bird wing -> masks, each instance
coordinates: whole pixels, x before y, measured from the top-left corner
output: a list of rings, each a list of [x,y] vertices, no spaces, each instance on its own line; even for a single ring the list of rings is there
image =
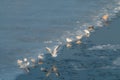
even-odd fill
[[[50,53],[52,53],[51,49],[47,47],[46,46],[46,50]]]
[[[89,34],[90,32],[88,30],[84,30],[85,33]]]
[[[57,45],[57,47],[56,45],[53,51],[53,54],[56,54],[60,46],[61,45]]]

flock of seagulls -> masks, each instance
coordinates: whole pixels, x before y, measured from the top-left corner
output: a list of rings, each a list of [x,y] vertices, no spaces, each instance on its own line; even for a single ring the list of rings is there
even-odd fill
[[[18,59],[17,62],[17,63],[19,67],[20,68],[24,70],[24,71],[28,73],[29,71],[30,73],[30,67],[34,67],[33,68],[37,66],[37,65],[41,65],[45,62],[43,62],[44,56],[44,54],[39,54],[37,60],[33,58],[32,57],[29,61],[27,58],[25,58],[22,60]],[[76,44],[81,44],[82,43],[81,39],[84,37],[89,37],[90,35],[90,31],[91,33],[94,29],[94,26],[92,26],[94,25],[90,26],[86,29],[82,31],[84,31],[84,34],[79,34],[75,36],[76,40]],[[55,73],[55,74],[57,77],[61,75],[60,74],[56,66],[54,65],[53,64],[52,68],[51,68],[48,70],[44,68],[39,69],[44,72],[46,72],[46,77],[50,76],[51,73]],[[55,49],[50,49],[49,47],[45,47],[47,52],[53,57],[57,57],[58,51],[61,45],[58,45],[53,48]],[[66,41],[66,47],[68,48],[72,47],[73,38],[72,40],[72,38],[68,38],[67,36]],[[109,16],[110,15],[106,14],[102,16],[102,20],[105,22],[107,22],[109,17]]]
[[[20,68],[24,69],[27,73],[28,72],[30,71],[29,64],[30,66],[30,62],[28,62],[27,58],[22,59],[24,60],[19,60],[18,58],[17,62]]]

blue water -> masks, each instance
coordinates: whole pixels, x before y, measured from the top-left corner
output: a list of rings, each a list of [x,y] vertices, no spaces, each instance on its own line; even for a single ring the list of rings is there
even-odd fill
[[[105,25],[101,22],[101,16],[105,14],[109,14],[110,16],[109,20],[111,21],[111,22],[119,17],[118,15],[120,10],[120,1],[118,0],[91,0],[93,1],[85,0],[59,0],[61,1],[55,0],[35,0],[37,1],[29,0],[22,0],[18,1],[12,0],[1,0],[0,3],[0,79],[8,80],[12,80],[15,79],[16,75],[18,75],[23,72],[19,69],[18,68],[16,62],[17,59],[21,59],[25,57],[29,58],[30,57],[36,57],[38,54],[43,53],[45,54],[46,52],[44,48],[47,46],[52,48],[55,45],[59,44],[59,41],[65,44],[65,37],[69,37],[75,40],[75,35],[78,34],[82,34],[84,29],[85,29],[90,25],[94,25],[96,29],[95,33],[97,34],[92,33],[90,38],[88,38],[88,41],[85,41],[85,44],[89,43],[92,44],[96,44],[93,46],[88,46],[87,48],[91,50],[101,49],[100,47],[105,45],[105,48],[106,46],[108,50],[109,46],[112,46],[112,48],[110,47],[110,49],[114,49],[119,49],[119,45],[120,43],[118,37],[113,36],[113,38],[110,38],[112,37],[107,35],[103,37],[101,36],[105,34],[103,34],[99,31],[103,31],[103,32],[107,29],[109,29],[108,32],[109,33],[115,32],[113,27],[111,28],[106,28],[102,27]],[[58,60],[66,59],[70,59],[75,58],[71,55],[67,58],[67,54],[65,55],[58,56]],[[80,50],[75,49],[76,50],[72,52],[77,52]],[[79,56],[78,58],[75,56],[76,59],[81,60]],[[93,39],[97,36],[95,35],[100,35],[95,39]],[[75,62],[70,62],[71,64],[75,64]],[[64,48],[63,50],[64,52],[68,53],[70,52],[64,51]],[[116,33],[117,34],[113,34],[118,36],[119,32],[118,34]],[[114,26],[114,23],[110,25]],[[83,50],[85,45],[84,46],[83,44]],[[95,47],[98,46],[98,48]],[[69,50],[72,51],[72,49]],[[109,41],[107,40],[110,39]]]

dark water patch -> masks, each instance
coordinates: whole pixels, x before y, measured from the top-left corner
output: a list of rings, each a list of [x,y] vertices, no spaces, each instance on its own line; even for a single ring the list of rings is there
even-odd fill
[[[53,58],[48,54],[44,55],[46,56],[45,63],[43,65],[39,65],[38,67],[31,69],[30,73],[26,74],[22,74],[18,76],[17,76],[16,80],[31,80],[29,79],[36,80],[69,80],[77,80],[81,79],[90,80],[95,80],[93,79],[102,80],[109,79],[108,76],[110,77],[110,80],[117,79],[119,79],[118,75],[119,73],[120,72],[116,70],[120,70],[116,68],[118,67],[113,66],[112,61],[117,58],[120,53],[119,52],[119,51],[97,50],[87,50],[87,46],[91,47],[89,46],[95,45],[93,44],[87,43],[87,45],[85,44],[80,44],[83,46],[76,45],[75,46],[73,42],[73,48],[66,48],[66,46],[63,46],[58,53],[58,57],[54,58]],[[60,75],[60,77],[56,77],[54,73],[50,73],[52,74],[48,77],[44,76],[47,74],[44,72],[40,71],[41,66],[42,67],[44,67],[48,69],[53,65],[56,65],[59,71]],[[79,54],[81,55],[78,55]]]

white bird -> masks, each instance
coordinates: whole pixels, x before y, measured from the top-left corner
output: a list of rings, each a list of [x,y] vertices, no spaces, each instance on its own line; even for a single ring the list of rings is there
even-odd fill
[[[105,25],[107,26],[108,24],[109,14],[106,14],[102,16],[102,20]]]
[[[30,64],[30,62],[28,62],[27,58],[24,58],[23,61],[23,66],[20,67],[23,68],[24,68],[29,66]]]
[[[36,65],[36,60],[32,58],[31,57],[32,67],[35,67]]]
[[[43,61],[42,60],[44,59],[44,55],[43,54],[39,54],[38,57],[38,64],[43,64]]]
[[[27,62],[27,58],[24,58],[23,61],[26,62]]]
[[[36,62],[36,60],[32,58],[31,57],[31,62],[34,63]]]
[[[75,37],[77,38],[75,39],[79,40],[82,39],[83,35],[79,35]]]
[[[24,69],[27,73],[28,72],[30,71],[29,68],[29,64],[30,64],[27,60],[27,58],[24,58],[23,61],[18,59],[17,62],[20,68]]]
[[[81,44],[82,43],[81,40],[83,36],[84,35],[78,35],[77,37],[76,35],[77,42],[76,40],[76,44]]]
[[[69,43],[73,42],[72,41],[72,39],[68,38],[66,38],[66,41]]]
[[[57,57],[57,53],[60,46],[61,45],[59,45],[55,46],[55,47],[52,51],[50,48],[46,47],[46,49],[52,56],[53,57]]]
[[[72,46],[71,43],[73,40],[69,38],[66,38],[66,43],[67,41],[66,47],[71,47]]]
[[[69,43],[67,43],[66,46],[67,47],[69,48],[73,46]]]
[[[86,29],[83,31],[85,32],[85,36],[88,37],[90,36],[90,31]]]
[[[81,44],[82,43],[79,39],[78,41],[77,39],[76,44]]]
[[[38,59],[44,59],[44,54],[39,54],[38,57]]]
[[[25,67],[28,67],[30,63],[31,62],[28,62],[27,58],[24,58],[23,61]]]
[[[24,68],[30,64],[27,60],[27,58],[24,58],[23,61],[18,59],[17,62],[20,68]]]

